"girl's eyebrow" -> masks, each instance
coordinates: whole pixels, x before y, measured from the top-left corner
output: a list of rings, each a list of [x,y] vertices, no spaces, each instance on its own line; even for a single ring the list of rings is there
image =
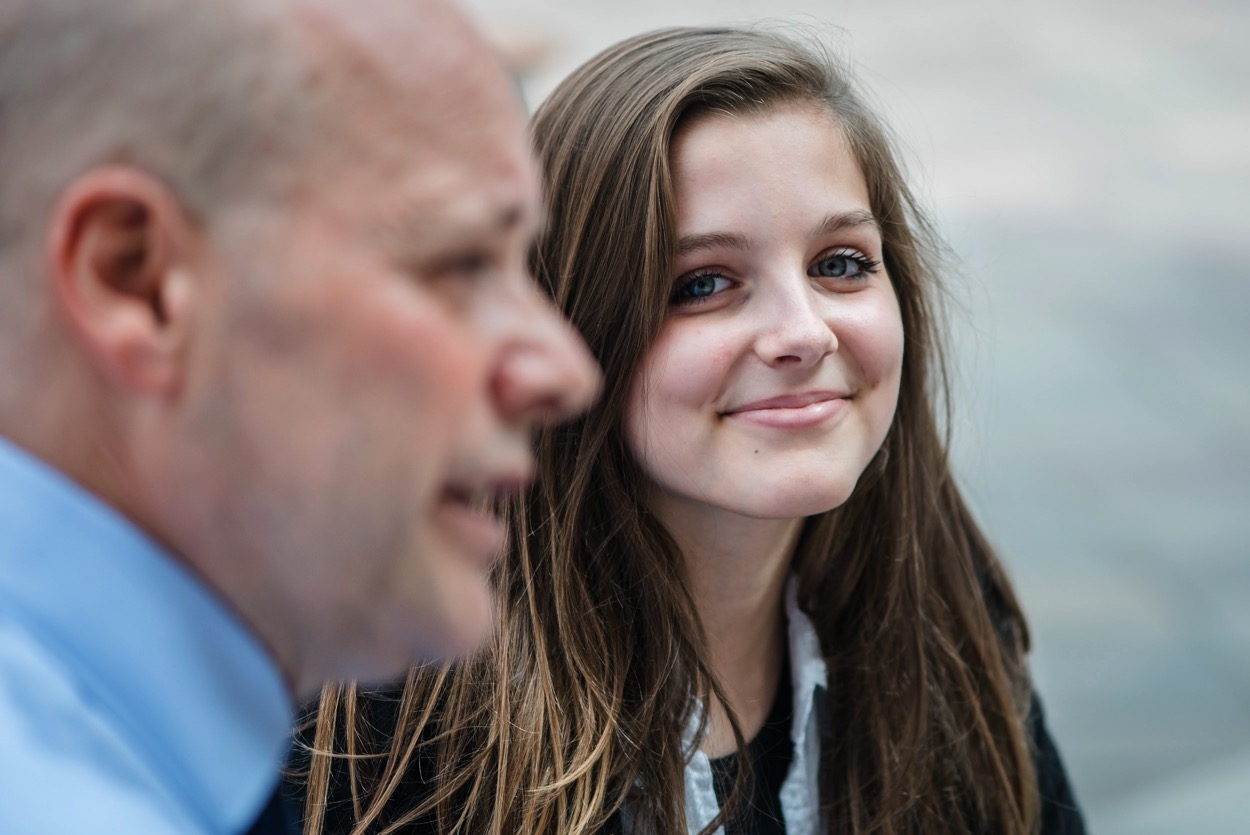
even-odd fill
[[[709,232],[683,236],[678,243],[677,254],[683,256],[693,252],[716,249],[726,249],[743,250],[749,249],[751,244],[749,238],[739,233],[723,232]],[[858,227],[871,226],[880,234],[880,223],[870,211],[859,209],[829,214],[810,231],[810,238]]]
[[[750,240],[745,236],[737,233],[717,232],[712,232],[685,236],[680,239],[678,246],[678,255],[685,255],[692,252],[713,249],[731,249],[744,250],[750,248]]]
[[[878,220],[871,212],[861,209],[831,214],[813,228],[811,233],[812,237],[829,234],[848,229],[865,226],[873,226],[879,234],[881,226]]]

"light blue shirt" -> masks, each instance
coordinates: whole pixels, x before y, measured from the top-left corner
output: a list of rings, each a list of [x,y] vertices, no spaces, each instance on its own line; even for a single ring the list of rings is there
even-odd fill
[[[55,470],[0,437],[0,833],[126,833],[238,833],[249,828],[276,785],[279,767],[286,751],[293,711],[287,689],[272,659],[239,619],[177,561],[116,511]]]

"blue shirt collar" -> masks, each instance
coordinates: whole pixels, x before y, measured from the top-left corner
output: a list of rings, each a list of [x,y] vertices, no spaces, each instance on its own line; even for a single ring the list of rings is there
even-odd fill
[[[274,787],[287,747],[292,716],[290,697],[275,662],[235,614],[188,572],[185,566],[102,500],[0,436],[0,599],[18,609],[42,642],[70,668],[141,755],[168,775],[171,789],[202,818],[223,831],[240,831],[250,825]]]

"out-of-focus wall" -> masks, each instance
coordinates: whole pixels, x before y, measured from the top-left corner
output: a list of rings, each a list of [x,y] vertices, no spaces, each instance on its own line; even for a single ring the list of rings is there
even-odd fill
[[[526,67],[526,92],[536,104],[568,70],[613,41],[659,26],[787,19],[820,30],[849,58],[907,149],[914,179],[964,263],[952,282],[957,301],[956,455],[960,477],[1019,585],[1034,626],[1034,673],[1094,832],[1105,834],[1194,832],[1240,834],[1250,831],[1250,52],[1250,3],[1234,0],[992,2],[905,0],[863,2],[654,0],[611,3],[540,0],[472,0],[470,7],[513,48]]]

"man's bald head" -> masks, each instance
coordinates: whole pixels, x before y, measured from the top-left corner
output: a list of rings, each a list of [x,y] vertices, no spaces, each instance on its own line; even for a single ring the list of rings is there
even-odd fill
[[[221,219],[244,217],[246,205],[307,199],[330,171],[359,170],[362,158],[384,178],[386,165],[407,166],[416,150],[466,142],[465,121],[445,118],[465,89],[464,76],[503,75],[503,69],[480,37],[453,7],[440,0],[375,0],[369,3],[319,0],[8,0],[0,5],[0,363],[13,369],[0,400],[0,424],[8,407],[30,402],[22,384],[40,385],[42,360],[60,347],[45,342],[51,312],[41,260],[55,201],[76,178],[98,166],[118,164],[144,171],[166,187],[192,222],[211,232]],[[495,105],[520,111],[511,83],[498,77],[474,86],[479,109],[483,93],[500,99]],[[415,150],[412,129],[421,128]]]
[[[291,153],[307,101],[288,94],[290,87],[304,83],[309,71],[289,48],[281,48],[282,32],[264,22],[262,12],[243,3],[196,4],[149,0],[20,0],[0,10],[0,251],[9,251],[42,226],[55,195],[80,173],[97,164],[124,163],[145,170],[166,183],[194,214],[208,215],[217,203],[246,187],[271,159]]]
[[[379,79],[413,85],[412,73],[422,73],[430,96],[439,95],[438,76],[484,62],[486,71],[500,72],[474,32],[445,3],[373,3],[367,8],[335,0],[219,0],[210,4],[168,0],[9,0],[0,11],[0,265],[41,227],[57,193],[77,175],[97,164],[122,163],[144,170],[165,183],[193,217],[209,223],[225,204],[280,195],[302,186],[316,163],[333,164],[334,152],[347,150],[355,139],[353,129],[379,91]],[[413,101],[413,116],[420,118],[423,101]]]

